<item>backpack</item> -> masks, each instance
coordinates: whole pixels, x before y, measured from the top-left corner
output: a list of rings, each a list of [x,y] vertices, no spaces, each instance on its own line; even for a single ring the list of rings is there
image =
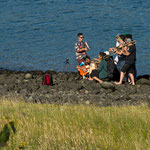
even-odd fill
[[[43,83],[42,81],[43,86],[46,85],[53,85],[53,81],[52,76],[51,74],[47,74],[47,73],[43,75]]]
[[[107,70],[108,78],[111,80],[117,80],[115,79],[119,77],[119,72],[116,65],[113,60],[113,57],[107,57],[109,58],[105,59],[107,63]]]

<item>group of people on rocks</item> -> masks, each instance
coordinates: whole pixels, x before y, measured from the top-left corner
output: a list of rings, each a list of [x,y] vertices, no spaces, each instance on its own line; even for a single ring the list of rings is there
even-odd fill
[[[85,42],[83,40],[84,38],[83,33],[78,33],[77,38],[78,36],[78,40],[75,44],[76,59],[78,63],[78,64],[77,68],[79,73],[82,77],[87,79],[90,80],[95,80],[101,83],[104,81],[108,81],[112,80],[116,82],[114,83],[117,85],[123,84],[122,83],[125,76],[127,80],[130,84],[135,85],[136,71],[136,64],[135,66],[136,60],[136,48],[135,46],[136,42],[132,39],[132,35],[130,34],[118,34],[116,37],[116,46],[111,48],[110,47],[108,51],[98,53],[98,58],[95,58],[91,60],[87,53],[90,49],[89,45]],[[114,59],[113,56],[115,53],[116,57]]]

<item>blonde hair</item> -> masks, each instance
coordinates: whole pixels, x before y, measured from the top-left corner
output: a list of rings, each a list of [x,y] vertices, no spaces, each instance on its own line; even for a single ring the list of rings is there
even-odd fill
[[[98,65],[99,64],[97,64],[93,62],[90,63],[89,74],[93,73],[91,72],[96,69]]]

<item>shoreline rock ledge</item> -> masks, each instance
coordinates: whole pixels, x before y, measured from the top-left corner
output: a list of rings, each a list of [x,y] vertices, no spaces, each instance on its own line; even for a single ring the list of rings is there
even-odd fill
[[[93,104],[97,106],[120,106],[137,105],[141,104],[146,103],[150,104],[150,75],[137,76],[136,86],[132,86],[125,82],[124,84],[118,86],[111,82],[104,82],[100,84],[93,81],[89,81],[85,79],[80,79],[77,72],[61,72],[49,71],[52,75],[54,83],[54,86],[42,86],[42,80],[44,72],[42,71],[29,71],[25,72],[19,71],[13,71],[4,69],[0,71],[0,98],[9,98],[16,97],[23,98],[26,102],[41,103],[68,104],[66,105],[73,104],[84,104],[86,105]]]

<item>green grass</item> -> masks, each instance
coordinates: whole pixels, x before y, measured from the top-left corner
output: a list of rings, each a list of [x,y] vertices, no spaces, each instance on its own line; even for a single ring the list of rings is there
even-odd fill
[[[29,150],[150,150],[150,109],[146,106],[111,107],[99,107],[78,105],[64,106],[45,104],[34,104],[21,102],[17,102],[5,100],[0,100],[0,132],[4,125],[9,121],[14,121],[17,129],[17,134],[15,135],[11,134],[10,140],[8,142],[7,147],[1,148],[0,149],[9,149],[7,150],[23,148]]]

